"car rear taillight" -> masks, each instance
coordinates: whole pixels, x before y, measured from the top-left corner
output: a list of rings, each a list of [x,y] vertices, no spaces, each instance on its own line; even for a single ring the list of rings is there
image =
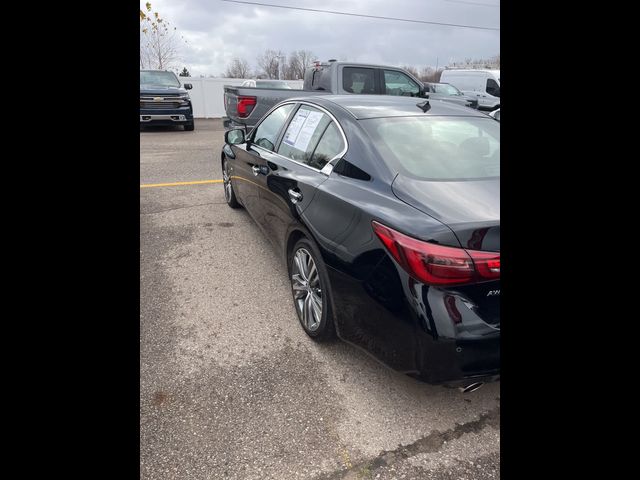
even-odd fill
[[[373,220],[372,225],[375,232],[392,256],[411,276],[429,285],[460,285],[500,279],[500,252],[487,252],[444,246],[415,239],[396,231]]]
[[[256,104],[256,97],[252,96],[237,96],[237,110],[238,116],[242,118],[246,118],[251,112]]]

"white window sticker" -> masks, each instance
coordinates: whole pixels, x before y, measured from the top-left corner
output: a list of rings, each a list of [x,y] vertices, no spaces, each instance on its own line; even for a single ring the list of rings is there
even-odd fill
[[[310,111],[308,110],[299,109],[298,111],[292,120],[288,128],[283,141],[290,146],[294,146],[299,133],[302,127],[305,122]]]
[[[319,123],[323,116],[323,113],[300,109],[296,114],[291,122],[283,141],[294,148],[301,151],[305,151]]]

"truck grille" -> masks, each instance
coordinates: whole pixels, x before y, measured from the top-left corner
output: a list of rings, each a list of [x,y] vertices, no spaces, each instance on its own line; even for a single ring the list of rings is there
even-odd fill
[[[177,97],[163,97],[141,96],[140,99],[140,108],[145,109],[166,109],[177,108],[181,105],[182,101]]]

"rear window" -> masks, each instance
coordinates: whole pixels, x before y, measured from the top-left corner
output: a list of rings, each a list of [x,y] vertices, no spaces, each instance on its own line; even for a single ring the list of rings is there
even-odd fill
[[[381,155],[393,170],[412,177],[427,180],[458,180],[479,179],[500,176],[500,124],[491,118],[418,116],[412,117],[379,118],[360,120],[363,126],[370,136]]]

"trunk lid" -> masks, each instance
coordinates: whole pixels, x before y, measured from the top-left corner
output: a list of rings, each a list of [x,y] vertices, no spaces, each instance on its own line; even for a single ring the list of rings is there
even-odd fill
[[[477,180],[451,181],[431,181],[418,179],[398,174],[392,185],[392,189],[397,198],[445,224],[454,232],[463,248],[473,250],[494,251],[500,251],[500,191],[499,178],[492,178]]]

